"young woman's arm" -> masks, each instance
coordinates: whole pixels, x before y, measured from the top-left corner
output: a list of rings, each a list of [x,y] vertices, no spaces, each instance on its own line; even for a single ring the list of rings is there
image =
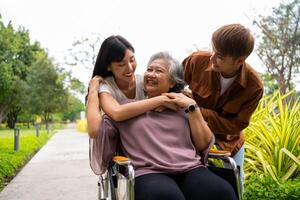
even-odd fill
[[[194,144],[198,150],[202,150],[208,147],[209,144],[213,135],[212,131],[209,128],[203,117],[199,108],[194,109],[196,110],[187,113],[190,126],[191,130],[192,139],[194,143]],[[190,105],[195,105],[196,103],[194,100],[188,97],[181,93],[168,93],[164,95],[172,99],[174,103],[183,108],[187,108]]]
[[[100,84],[104,80],[100,77],[96,76],[89,82],[89,92],[87,100],[87,110],[86,108],[87,116],[88,132],[90,137],[95,138],[99,132],[101,119],[102,119],[100,111],[100,108],[115,121],[121,121],[126,120],[132,118],[161,106],[165,106],[167,108],[174,110],[178,109],[177,105],[169,102],[169,98],[165,96],[160,96],[149,99],[142,100],[125,104],[124,105],[120,105],[111,94],[106,92],[98,93]]]
[[[163,106],[169,103],[169,98],[166,96],[159,96],[147,99],[129,103],[121,105],[117,102],[111,94],[106,92],[104,92],[100,94],[100,98],[101,106],[104,112],[114,120],[117,121],[121,121],[129,119],[137,116],[146,112],[154,109],[160,106]],[[168,105],[167,107],[171,109],[173,107],[173,110],[176,110],[176,106],[173,106]]]
[[[91,80],[89,84],[89,92],[87,98],[87,100],[86,111],[87,115],[88,133],[91,138],[96,138],[100,128],[100,123],[102,118],[100,112],[100,104],[98,94],[99,87],[100,83],[102,80],[102,78],[98,76],[97,76],[92,79]]]

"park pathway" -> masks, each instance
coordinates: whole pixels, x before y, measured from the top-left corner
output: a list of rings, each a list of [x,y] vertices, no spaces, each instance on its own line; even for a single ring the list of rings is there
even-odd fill
[[[64,129],[57,132],[48,142],[27,164],[18,174],[0,193],[0,200],[97,200],[97,177],[90,169],[88,157],[88,135],[76,132],[74,124],[70,124]]]

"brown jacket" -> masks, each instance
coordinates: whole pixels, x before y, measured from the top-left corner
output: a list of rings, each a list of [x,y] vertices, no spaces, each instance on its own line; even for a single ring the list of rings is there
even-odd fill
[[[216,142],[222,149],[230,151],[234,155],[244,143],[244,137],[242,131],[245,128],[249,125],[250,117],[255,110],[263,94],[263,85],[261,80],[253,68],[246,63],[241,68],[238,76],[221,97],[220,92],[221,87],[220,82],[220,73],[212,71],[210,60],[211,52],[199,51],[192,54],[183,61],[184,71],[184,78],[192,91],[194,99],[201,108],[201,112],[209,127],[214,133],[216,138]]]

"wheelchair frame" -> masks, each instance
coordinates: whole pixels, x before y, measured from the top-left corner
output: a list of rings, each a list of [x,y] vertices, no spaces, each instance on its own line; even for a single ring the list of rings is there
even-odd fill
[[[127,200],[134,200],[134,193],[135,177],[133,165],[132,165],[130,160],[126,157],[120,156],[114,156],[112,160],[113,163],[106,173],[99,176],[98,187],[98,200],[115,200],[119,199],[118,195],[115,190],[116,189],[117,181],[119,175],[120,167],[123,167],[127,170],[124,174],[127,180],[126,197]],[[208,157],[209,158],[221,160],[226,163],[228,163],[234,175],[234,183],[229,182],[233,187],[238,199],[241,200],[242,198],[242,190],[239,170],[234,160],[230,155],[230,152],[218,150],[210,150]],[[217,167],[220,169],[225,169],[223,168]],[[108,196],[111,195],[111,197]]]

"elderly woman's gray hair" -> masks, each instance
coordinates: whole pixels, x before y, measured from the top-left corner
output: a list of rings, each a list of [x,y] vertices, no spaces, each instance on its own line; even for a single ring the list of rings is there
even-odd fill
[[[151,56],[151,57],[148,63],[148,67],[154,60],[160,59],[165,60],[168,65],[169,69],[169,73],[171,80],[175,82],[175,86],[172,88],[170,88],[169,92],[177,92],[177,93],[182,91],[186,85],[186,84],[183,79],[183,68],[179,61],[172,57],[170,53],[166,52],[158,52]]]

